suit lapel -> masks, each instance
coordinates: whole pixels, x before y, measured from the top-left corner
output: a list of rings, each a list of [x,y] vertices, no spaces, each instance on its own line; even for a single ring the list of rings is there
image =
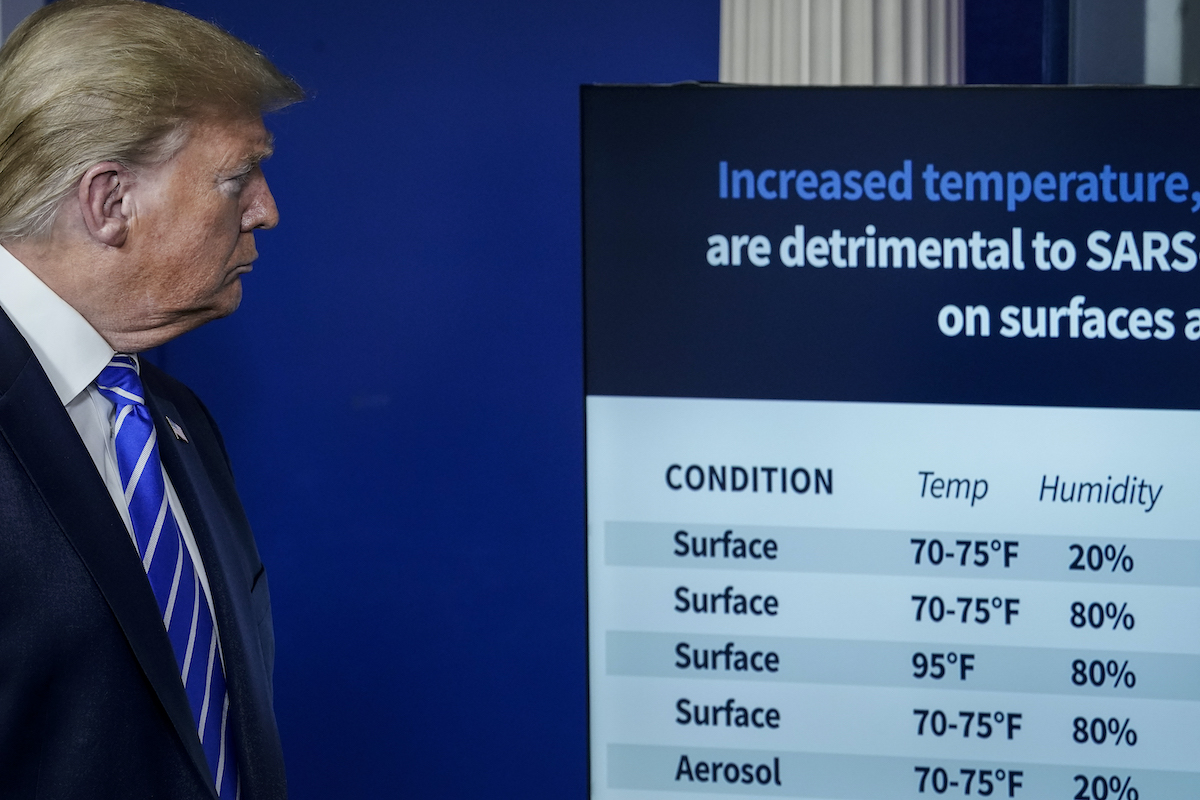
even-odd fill
[[[174,486],[203,560],[215,611],[230,698],[230,721],[235,743],[243,797],[258,797],[270,787],[282,785],[283,769],[270,754],[278,750],[263,746],[266,732],[275,730],[273,712],[269,706],[271,694],[249,590],[255,575],[247,571],[259,565],[247,563],[246,555],[239,550],[237,532],[246,526],[229,515],[229,499],[223,499],[199,453],[201,431],[183,430],[190,442],[178,439],[167,419],[178,423],[186,419],[172,402],[147,387],[147,397],[157,428],[161,458]]]
[[[83,562],[112,611],[138,661],[198,770],[211,786],[207,764],[194,727],[191,710],[179,676],[176,660],[158,611],[157,603],[120,515],[70,419],[36,358],[7,316],[0,312],[0,434],[9,444],[43,498],[51,514]]]

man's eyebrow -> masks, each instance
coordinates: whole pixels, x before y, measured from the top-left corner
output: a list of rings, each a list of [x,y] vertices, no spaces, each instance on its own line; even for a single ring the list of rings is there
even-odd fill
[[[238,165],[238,169],[252,169],[270,158],[274,152],[274,135],[268,132],[266,139],[263,145],[245,157]]]

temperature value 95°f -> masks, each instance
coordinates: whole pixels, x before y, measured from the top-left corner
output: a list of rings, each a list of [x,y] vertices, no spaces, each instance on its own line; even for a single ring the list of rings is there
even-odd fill
[[[966,681],[969,673],[975,670],[975,654],[950,652],[946,653],[927,653],[917,652],[912,656],[913,677],[919,680],[928,678],[938,682],[946,677],[949,670],[951,674],[957,669],[959,680]]]
[[[1000,565],[1004,568],[1010,568],[1018,556],[1019,540],[955,540],[951,543],[947,543],[937,538],[910,538],[910,544],[915,547],[914,560],[915,565],[950,566],[983,568],[992,565]]]

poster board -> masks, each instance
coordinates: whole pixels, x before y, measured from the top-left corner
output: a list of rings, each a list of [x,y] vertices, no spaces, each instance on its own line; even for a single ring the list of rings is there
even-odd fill
[[[947,796],[1134,800],[1200,797],[1200,605],[1200,294],[1197,290],[1200,98],[1193,90],[1129,88],[798,89],[686,85],[669,87],[585,87],[582,91],[591,797],[652,798],[716,794],[866,800]]]

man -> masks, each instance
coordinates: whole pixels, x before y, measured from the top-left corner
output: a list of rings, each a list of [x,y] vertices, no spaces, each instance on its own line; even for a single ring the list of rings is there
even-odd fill
[[[191,391],[135,355],[235,309],[241,298],[241,279],[256,257],[254,231],[274,227],[279,215],[259,165],[272,150],[260,116],[302,98],[300,88],[246,43],[181,12],[133,0],[59,1],[31,15],[0,50],[0,430],[0,798],[283,798],[284,769],[270,691],[274,648],[266,576],[236,492],[221,437],[207,411]]]

